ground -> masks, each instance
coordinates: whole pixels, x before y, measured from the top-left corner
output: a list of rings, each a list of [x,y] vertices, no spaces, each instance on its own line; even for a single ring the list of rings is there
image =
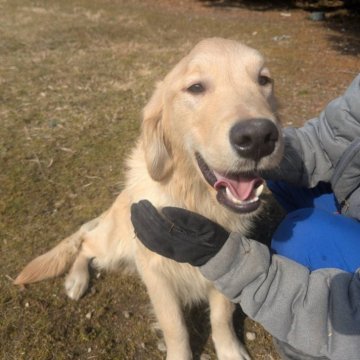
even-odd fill
[[[164,359],[164,354],[158,346],[158,335],[153,331],[148,299],[143,286],[135,276],[120,273],[108,274],[95,272],[90,291],[77,303],[65,297],[62,278],[31,285],[25,291],[13,286],[12,279],[29,260],[51,247],[86,221],[98,215],[109,206],[121,189],[124,171],[123,163],[138,134],[142,108],[151,95],[155,84],[196,42],[205,37],[218,36],[240,40],[260,50],[267,57],[275,82],[283,126],[301,124],[318,113],[328,101],[341,94],[360,69],[360,21],[351,10],[337,9],[326,14],[325,21],[316,22],[309,19],[309,12],[304,7],[264,1],[77,0],[0,0],[0,285],[0,358],[5,360],[38,359]],[[188,315],[196,358],[215,359],[206,314],[202,309],[194,309]],[[250,333],[245,342],[254,360],[278,358],[271,345],[270,336],[258,325],[246,318],[244,331],[239,329],[239,336]],[[269,229],[259,228],[259,233],[269,233]],[[276,225],[269,212],[271,227]],[[235,319],[241,328],[240,316]]]

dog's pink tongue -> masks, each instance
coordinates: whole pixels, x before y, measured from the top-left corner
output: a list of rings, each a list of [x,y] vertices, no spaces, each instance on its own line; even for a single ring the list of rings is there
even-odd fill
[[[233,196],[242,201],[246,201],[252,196],[254,189],[264,182],[262,179],[258,177],[251,178],[243,177],[231,178],[227,178],[215,172],[217,180],[214,185],[214,189],[218,190],[223,187],[227,187],[230,191]]]

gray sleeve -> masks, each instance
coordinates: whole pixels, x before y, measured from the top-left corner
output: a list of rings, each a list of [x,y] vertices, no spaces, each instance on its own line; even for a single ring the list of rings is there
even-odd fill
[[[217,288],[226,296],[234,302],[239,303],[246,314],[259,323],[276,338],[298,349],[303,349],[311,356],[325,356],[331,359],[358,359],[360,352],[360,268],[354,275],[335,269],[318,270],[311,273],[308,269],[292,261],[276,255],[271,256],[267,247],[255,241],[246,239],[237,233],[232,233],[220,252],[200,269],[203,275],[214,283]]]
[[[342,96],[330,102],[319,116],[306,122],[304,126],[300,128],[284,128],[285,151],[283,159],[279,167],[269,174],[265,174],[265,178],[270,178],[276,180],[284,180],[302,186],[312,187],[317,185],[319,181],[330,182],[334,169],[341,156],[348,147],[355,139],[360,137],[360,74],[353,81],[349,87]]]

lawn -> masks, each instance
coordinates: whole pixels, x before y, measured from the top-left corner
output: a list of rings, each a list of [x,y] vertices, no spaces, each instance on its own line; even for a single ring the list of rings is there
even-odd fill
[[[327,14],[326,22],[309,21],[309,11],[287,5],[269,6],[271,2],[257,1],[249,9],[247,1],[229,1],[226,7],[221,1],[111,0],[0,0],[0,333],[0,358],[6,360],[88,359],[123,360],[163,359],[158,333],[151,330],[153,321],[145,288],[135,276],[122,273],[95,273],[88,294],[77,303],[65,297],[62,278],[43,282],[20,289],[14,286],[11,280],[28,261],[51,247],[86,221],[98,215],[110,205],[122,188],[124,161],[139,132],[142,108],[150,97],[155,85],[181,57],[202,38],[216,36],[237,39],[260,50],[267,58],[275,80],[283,126],[299,125],[319,112],[328,101],[341,94],[360,69],[360,19],[342,9]],[[203,309],[195,309],[188,314],[197,359],[216,359],[209,335],[208,321]],[[257,324],[245,319],[245,331],[239,324],[239,336],[250,333],[245,342],[255,360],[277,359],[269,335]],[[259,234],[267,233],[267,229],[259,229]]]

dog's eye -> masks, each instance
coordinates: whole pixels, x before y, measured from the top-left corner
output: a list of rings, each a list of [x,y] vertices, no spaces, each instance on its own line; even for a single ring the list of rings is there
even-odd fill
[[[258,80],[258,82],[260,86],[264,86],[268,85],[272,83],[272,79],[269,77],[265,75],[259,75]]]
[[[203,84],[201,83],[196,83],[187,88],[187,91],[193,94],[199,94],[204,92],[205,90],[205,88]]]

